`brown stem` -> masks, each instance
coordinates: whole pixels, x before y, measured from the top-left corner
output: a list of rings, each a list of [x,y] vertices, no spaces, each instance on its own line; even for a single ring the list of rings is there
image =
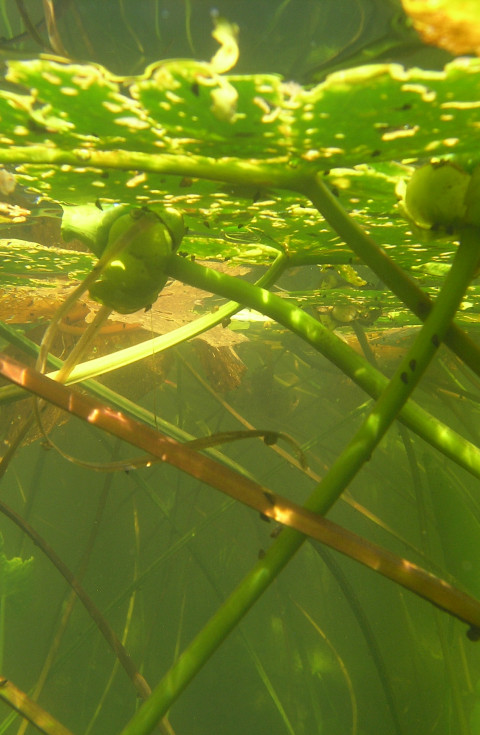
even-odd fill
[[[71,731],[66,728],[27,696],[23,691],[17,688],[14,684],[4,677],[0,675],[0,699],[7,703],[12,708],[36,727],[45,735],[72,735]]]
[[[326,519],[298,505],[188,447],[96,401],[50,379],[0,353],[0,374],[7,379],[95,426],[136,446],[260,512],[264,516],[297,530],[352,558],[415,593],[471,626],[468,636],[474,639],[480,636],[480,602],[420,567],[386,550]],[[110,642],[111,632],[109,628],[103,632],[120,657],[127,654],[116,637]],[[140,676],[128,657],[122,662],[135,677]],[[57,556],[60,572],[73,576]],[[16,522],[25,523],[15,514],[9,516]],[[5,508],[0,502],[0,511]]]

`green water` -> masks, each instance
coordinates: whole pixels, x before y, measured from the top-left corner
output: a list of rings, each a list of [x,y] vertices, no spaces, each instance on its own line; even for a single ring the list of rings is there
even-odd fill
[[[476,649],[465,637],[465,628],[406,592],[339,556],[330,569],[316,546],[307,545],[194,680],[170,713],[176,732],[255,732],[350,732],[354,706],[363,732],[395,732],[382,677],[387,677],[403,732],[414,732],[440,722],[438,732],[453,732],[455,717],[451,680],[458,686],[461,703],[468,713],[475,697],[466,693],[468,682],[475,680]],[[94,542],[83,584],[119,635],[127,628],[127,648],[148,681],[155,682],[270,543],[275,525],[164,466],[111,476],[73,466],[51,451],[47,453],[36,443],[22,450],[4,480],[3,501],[20,509],[28,498],[28,520],[72,569],[77,569],[94,529]],[[433,465],[436,483],[444,471],[459,503],[472,504],[476,483],[450,467],[417,440],[407,446],[418,464],[412,469],[399,429],[392,429],[361,476],[351,485],[349,495],[381,520],[375,523],[343,501],[336,506],[330,517],[418,563],[425,563],[421,551],[426,540],[430,564],[445,566],[425,469],[425,452]],[[312,470],[322,472],[364,416],[363,396],[337,373],[320,366],[316,371],[282,350],[280,334],[264,353],[279,352],[273,368],[255,366],[250,350],[239,351],[251,368],[242,387],[224,396],[254,426],[285,427],[301,444],[308,443]],[[24,590],[7,602],[5,663],[8,676],[28,691],[34,686],[52,639],[67,591],[65,583],[38,550],[15,529],[2,523],[9,553],[35,559],[34,571]],[[74,733],[86,730],[114,667],[113,656],[84,610],[76,604],[40,701]],[[239,426],[180,363],[170,385],[158,385],[145,401],[165,418],[179,422],[188,431],[199,434],[199,420],[216,431]],[[227,451],[261,482],[302,503],[313,482],[257,441]],[[111,456],[132,456],[132,450],[102,438],[73,419],[53,434],[62,448],[82,458],[106,460]],[[118,670],[91,731],[118,731],[133,712],[136,697],[124,672]],[[426,382],[425,404],[434,404],[435,381]],[[381,664],[374,658],[364,624],[375,641]],[[474,566],[475,558],[464,558],[459,563]],[[96,518],[102,500],[106,503],[100,519]],[[255,392],[261,379],[262,402]],[[358,621],[356,608],[360,607],[365,617]]]
[[[225,79],[242,91],[238,108],[226,120],[213,113],[204,68],[186,62],[152,71],[154,77],[117,79],[86,64],[102,64],[115,74],[140,75],[147,65],[164,58],[210,59],[216,49],[209,2],[54,2],[33,4],[26,19],[16,2],[0,4],[0,47],[4,60],[31,60],[33,64],[11,63],[0,96],[4,140],[0,158],[17,178],[17,190],[4,203],[31,208],[24,222],[6,218],[2,230],[0,276],[2,319],[18,336],[2,330],[0,349],[27,364],[31,359],[17,341],[23,333],[36,344],[69,290],[96,262],[77,241],[68,252],[59,227],[63,205],[89,204],[96,215],[120,200],[134,207],[134,222],[142,221],[139,206],[166,199],[185,217],[186,236],[161,277],[179,273],[200,288],[210,277],[191,267],[187,255],[251,283],[264,276],[287,310],[263,293],[210,278],[213,290],[266,312],[264,317],[243,311],[205,334],[123,368],[112,370],[118,351],[205,316],[212,328],[221,297],[165,288],[154,307],[120,319],[140,329],[98,338],[86,356],[111,356],[98,380],[130,403],[130,412],[182,440],[250,428],[289,435],[270,446],[257,436],[210,449],[221,482],[225,465],[302,506],[341,456],[347,466],[352,438],[368,432],[374,366],[392,381],[389,391],[400,396],[435,340],[418,338],[422,305],[400,277],[377,265],[363,238],[349,232],[337,200],[421,289],[436,297],[454,256],[476,239],[476,229],[418,231],[398,209],[394,187],[435,149],[471,171],[475,165],[475,108],[459,104],[452,132],[444,109],[457,93],[472,101],[479,86],[476,62],[434,80],[438,105],[417,91],[429,76],[412,76],[411,88],[385,66],[379,76],[348,77],[339,86],[293,103],[295,87],[276,87],[271,73],[311,86],[329,71],[378,60],[440,70],[450,54],[422,45],[395,0],[218,2],[219,13],[240,26],[240,59],[231,76],[211,79],[224,91]],[[48,447],[37,422],[2,474],[0,501],[20,515],[19,524],[0,516],[0,673],[55,719],[43,731],[102,734],[149,732],[141,712],[167,701],[170,735],[417,735],[477,735],[480,731],[478,644],[467,638],[468,625],[396,584],[310,538],[260,595],[263,576],[293,538],[293,532],[191,476],[163,462],[133,469],[139,449],[50,406],[41,419],[54,446]],[[451,351],[442,345],[412,396],[425,413],[409,421],[422,437],[394,419],[402,405],[380,414],[391,427],[363,456],[327,517],[479,598],[478,410],[479,394],[477,353],[479,300],[475,277],[458,312],[458,324],[474,340],[470,352],[447,334]],[[2,450],[7,451],[32,409],[31,401],[13,401],[2,378],[0,397]],[[143,711],[134,685],[107,642],[103,619],[122,643],[133,667],[155,692]],[[0,678],[0,733],[20,732],[21,720],[3,698]],[[64,361],[74,344],[68,319],[51,348]],[[93,603],[78,600],[58,568],[64,564]],[[337,345],[329,342],[332,331],[357,351],[332,363]],[[62,49],[78,67],[72,68],[38,55]],[[407,373],[393,373],[417,337]],[[331,203],[314,177],[316,164],[334,197]],[[345,128],[319,127],[323,112]],[[472,268],[455,282],[461,296],[468,284]],[[180,161],[172,171],[162,167],[169,156]],[[316,116],[293,118],[302,105]],[[352,93],[361,122],[352,120]],[[115,163],[118,152],[128,157],[122,168]]]

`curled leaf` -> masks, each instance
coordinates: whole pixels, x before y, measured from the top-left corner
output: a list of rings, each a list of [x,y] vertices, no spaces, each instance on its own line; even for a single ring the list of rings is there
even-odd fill
[[[227,72],[234,67],[238,60],[239,56],[239,49],[237,41],[239,29],[238,25],[229,22],[224,18],[212,14],[213,21],[215,26],[212,32],[212,36],[221,46],[211,60],[211,64],[215,73],[220,74]]]
[[[15,596],[23,590],[29,579],[32,571],[34,558],[23,559],[19,557],[14,557],[8,560],[6,555],[3,551],[3,538],[0,533],[0,597],[6,597]]]

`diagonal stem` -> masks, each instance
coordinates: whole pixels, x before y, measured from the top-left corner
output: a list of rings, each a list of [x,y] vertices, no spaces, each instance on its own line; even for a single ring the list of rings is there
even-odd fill
[[[306,508],[320,514],[325,514],[370,456],[417,384],[433,357],[454,316],[469,283],[478,258],[479,231],[467,227],[462,233],[461,243],[443,287],[419,335],[365,421],[306,503]],[[305,536],[290,528],[284,531],[271,547],[264,558],[260,560],[208,622],[159,683],[147,700],[122,731],[121,735],[147,735],[209,658],[276,577],[304,542]]]
[[[231,299],[270,317],[287,328],[311,345],[339,368],[372,397],[378,398],[388,383],[388,379],[365,360],[337,336],[312,317],[286,300],[266,290],[254,286],[241,280],[185,260],[176,255],[169,260],[168,269],[170,275],[184,282]],[[398,419],[435,448],[480,479],[480,450],[449,427],[439,421],[413,401],[409,400],[398,415]]]
[[[370,267],[374,272],[409,309],[424,322],[432,307],[432,301],[422,290],[413,279],[406,274],[345,211],[318,174],[314,177],[306,177],[304,185],[298,190],[308,197],[330,225],[360,259]],[[445,336],[445,343],[475,374],[480,375],[480,353],[478,345],[455,323],[450,323]],[[472,268],[472,275],[475,270],[475,263]]]

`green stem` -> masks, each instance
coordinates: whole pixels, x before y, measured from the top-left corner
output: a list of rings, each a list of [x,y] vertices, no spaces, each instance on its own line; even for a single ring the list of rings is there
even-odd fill
[[[69,384],[98,376],[166,350],[188,340],[200,335],[215,326],[227,320],[242,308],[241,304],[231,301],[214,312],[202,316],[178,328],[147,341],[102,357],[94,359],[76,366],[66,383]],[[283,252],[278,254],[274,261],[268,269],[259,279],[256,286],[269,288],[281,275],[289,262],[287,257]]]
[[[411,278],[407,276],[346,213],[312,166],[292,167],[286,160],[250,161],[227,158],[218,160],[204,156],[142,153],[135,151],[96,151],[84,148],[65,150],[37,145],[28,147],[18,146],[0,148],[0,164],[21,163],[82,166],[87,165],[101,169],[140,171],[226,182],[231,184],[290,190],[308,197],[332,227],[348,245],[423,322],[431,307],[431,301]],[[451,324],[444,341],[476,374],[480,376],[480,349],[459,326]]]
[[[184,431],[177,426],[170,423],[158,415],[117,393],[105,385],[94,380],[85,380],[81,385],[91,394],[99,398],[105,403],[114,406],[125,413],[150,426],[154,427],[181,442],[192,442],[196,437]],[[12,328],[0,322],[0,334],[28,354],[38,356],[39,346]],[[247,474],[244,467],[214,448],[208,448],[207,453],[232,469],[242,474]],[[25,398],[25,390],[14,386],[5,386],[0,389],[0,406],[3,402],[2,398],[5,396],[5,403]],[[62,367],[63,363],[60,359],[48,353],[47,362],[58,369]],[[124,364],[132,364],[134,355]],[[224,308],[232,308],[232,304],[228,304]],[[2,462],[0,462],[0,476],[2,472]],[[65,383],[73,382],[70,377]],[[263,279],[268,275],[264,274]],[[239,308],[236,303],[235,308]],[[216,317],[219,312],[215,312]]]
[[[101,357],[92,359],[84,363],[76,365],[64,383],[68,385],[78,382],[84,382],[84,386],[94,392],[99,385],[85,382],[95,377],[126,366],[166,350],[199,335],[233,316],[242,307],[239,303],[229,302],[213,313],[204,315],[174,330],[132,346]],[[39,348],[36,344],[7,325],[0,322],[0,335],[29,354],[38,355]],[[287,257],[283,252],[278,254],[273,263],[257,282],[258,287],[270,287],[280,277],[289,262]],[[24,391],[13,386],[5,386],[0,389],[0,404],[24,398]],[[64,363],[49,353],[46,357],[48,364],[61,369]],[[53,379],[58,375],[54,372],[47,375]]]
[[[465,293],[477,263],[480,246],[480,232],[475,228],[465,228],[462,232],[461,242],[452,265],[441,290],[423,326],[414,342],[400,363],[391,379],[368,416],[349,444],[335,462],[305,506],[311,510],[328,507],[333,504],[366,461],[399,413],[428,367],[445,335]]]
[[[378,398],[388,383],[388,379],[332,332],[328,330],[319,322],[291,303],[268,291],[235,278],[174,256],[168,263],[168,271],[170,275],[186,283],[244,304],[244,305],[270,317],[290,330],[311,345],[337,366],[372,397]],[[480,450],[474,445],[410,400],[403,408],[398,418],[404,424],[442,453],[480,479]]]
[[[286,189],[300,191],[305,179],[314,168],[313,166],[299,168],[294,165],[290,166],[286,159],[262,161],[225,158],[217,159],[204,156],[146,152],[117,150],[103,151],[80,147],[75,149],[67,150],[39,145],[5,147],[0,147],[0,164],[21,163],[84,166],[88,165],[96,168],[129,171],[141,171],[178,176],[186,176],[241,185]]]
[[[472,271],[478,259],[478,230],[466,229],[462,234],[462,239],[453,264],[442,289],[420,333],[367,418],[320,484],[315,489],[306,504],[308,509],[321,514],[326,513],[353,477],[368,459],[380,440],[415,387],[434,355],[459,305],[470,280]],[[151,695],[122,731],[121,735],[146,735],[152,731],[160,719],[196,674],[293,556],[305,539],[302,534],[291,529],[284,529],[262,560],[260,560],[208,622],[159,683]]]
[[[298,190],[308,197],[330,225],[360,259],[370,267],[375,273],[414,314],[424,321],[432,307],[432,301],[410,277],[398,266],[384,252],[345,211],[339,202],[322,180],[320,175],[313,177],[305,177],[304,183]],[[480,377],[480,351],[478,346],[457,324],[451,323],[448,329],[444,340],[448,347],[469,366]],[[475,269],[475,264],[472,269],[472,274]]]

